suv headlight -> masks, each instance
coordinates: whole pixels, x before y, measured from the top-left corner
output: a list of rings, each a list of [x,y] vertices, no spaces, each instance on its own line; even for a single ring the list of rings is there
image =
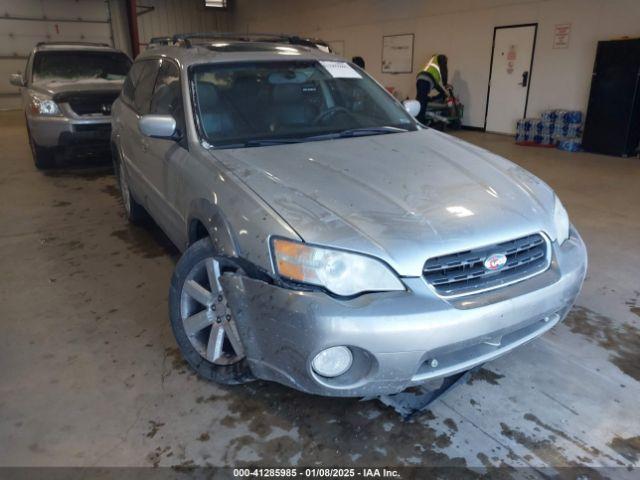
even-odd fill
[[[556,235],[556,239],[559,245],[561,245],[567,240],[569,236],[569,232],[570,224],[568,214],[566,210],[557,196],[555,196],[554,215],[554,224]]]
[[[50,99],[45,98],[37,95],[31,94],[31,100],[29,106],[30,113],[35,115],[48,116],[60,116],[61,112],[56,102]]]
[[[323,287],[339,296],[352,296],[363,292],[380,291],[393,291],[406,290],[398,278],[388,267],[378,260],[364,255],[313,246],[298,242],[275,238],[272,242],[272,252],[277,272],[280,276],[298,282]]]

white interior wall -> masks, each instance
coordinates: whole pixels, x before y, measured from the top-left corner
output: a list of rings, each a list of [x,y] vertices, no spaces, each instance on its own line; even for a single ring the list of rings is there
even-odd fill
[[[548,108],[586,109],[597,41],[628,36],[640,36],[640,0],[395,0],[333,0],[276,0],[265,2],[258,0],[236,0],[233,28],[239,31],[294,33],[322,38],[327,41],[343,41],[347,59],[357,55],[363,56],[369,72],[385,85],[395,87],[404,96],[415,96],[415,72],[435,52],[448,54],[450,79],[465,105],[465,125],[482,127],[484,122],[493,30],[497,26],[531,23],[538,23],[538,35],[530,89],[528,115],[533,116]],[[382,35],[415,33],[413,74],[381,74],[381,57]],[[555,24],[572,23],[569,49],[552,49]]]

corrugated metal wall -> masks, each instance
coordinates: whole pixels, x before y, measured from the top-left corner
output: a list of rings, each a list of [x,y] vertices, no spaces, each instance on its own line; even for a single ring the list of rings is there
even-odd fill
[[[138,7],[139,11],[138,24],[141,49],[142,51],[152,37],[182,33],[216,31],[229,31],[229,12],[204,7],[204,0],[138,0]],[[143,6],[155,7],[152,11],[143,14]]]

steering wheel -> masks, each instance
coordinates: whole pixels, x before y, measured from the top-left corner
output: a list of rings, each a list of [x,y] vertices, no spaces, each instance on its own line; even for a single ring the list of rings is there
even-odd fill
[[[343,107],[339,106],[334,106],[318,114],[314,119],[314,123],[319,123],[329,118],[330,117],[340,113],[346,114],[353,117],[355,116],[347,109]]]

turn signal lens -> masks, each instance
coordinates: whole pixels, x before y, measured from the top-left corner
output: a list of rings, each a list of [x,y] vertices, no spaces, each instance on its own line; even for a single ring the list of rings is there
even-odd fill
[[[383,263],[373,258],[364,255],[313,246],[298,242],[280,239],[275,239],[272,243],[274,261],[278,275],[297,282],[320,286],[340,296],[352,296],[360,293],[372,291],[389,291],[404,290],[404,286],[393,272]]]

